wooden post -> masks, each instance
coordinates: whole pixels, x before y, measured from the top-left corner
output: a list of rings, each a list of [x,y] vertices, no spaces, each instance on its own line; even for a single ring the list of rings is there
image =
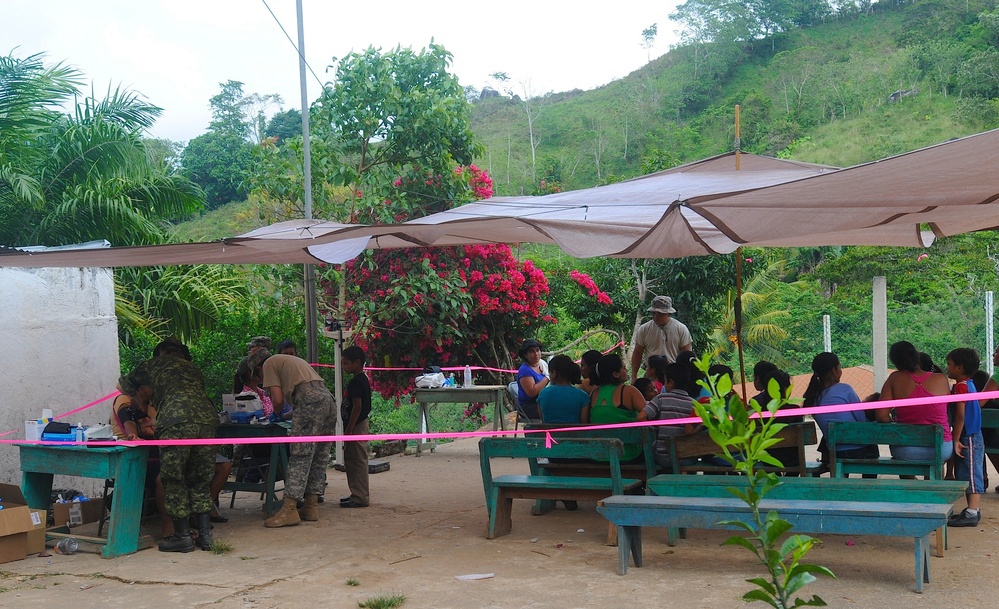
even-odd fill
[[[734,318],[740,373],[743,401],[748,403],[748,397],[742,339],[742,256],[741,246],[736,249],[736,282],[737,296],[734,306]],[[740,105],[735,105],[735,138],[734,142],[735,154],[735,169],[740,171],[740,151],[741,147],[740,126]]]

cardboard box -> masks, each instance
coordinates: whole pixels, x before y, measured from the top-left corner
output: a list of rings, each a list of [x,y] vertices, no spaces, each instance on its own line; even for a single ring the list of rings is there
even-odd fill
[[[34,528],[27,533],[26,546],[26,553],[30,555],[44,552],[46,548],[46,512],[43,510],[31,510],[31,519]]]
[[[90,499],[89,501],[81,502],[53,503],[52,507],[53,511],[53,525],[56,527],[67,526],[72,527],[93,522],[98,522],[103,515],[103,505],[101,499]]]
[[[25,558],[28,553],[28,533],[34,530],[30,509],[26,506],[19,487],[12,485],[0,484],[0,540],[0,563],[4,563]]]

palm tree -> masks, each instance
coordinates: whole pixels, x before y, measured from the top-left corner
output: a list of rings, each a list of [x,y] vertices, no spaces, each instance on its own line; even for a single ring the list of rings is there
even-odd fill
[[[789,336],[785,329],[791,313],[780,299],[780,295],[788,290],[801,289],[798,283],[786,283],[782,281],[787,264],[786,259],[778,259],[769,263],[764,269],[753,276],[744,287],[742,295],[742,338],[744,350],[752,353],[751,358],[771,360],[779,366],[786,366],[785,358],[776,347]],[[737,350],[735,319],[735,293],[730,290],[727,296],[726,312],[722,321],[710,334],[709,341],[713,346],[712,359]]]
[[[147,149],[143,134],[163,111],[130,91],[110,90],[102,100],[93,93],[80,99],[78,71],[60,64],[46,68],[41,54],[24,58],[0,57],[0,245],[59,245],[106,239],[114,245],[142,245],[168,242],[164,219],[187,216],[203,208],[204,196],[200,189]],[[117,309],[127,337],[131,328],[161,328],[189,337],[210,323],[245,290],[232,269],[197,266],[136,270],[118,270]],[[74,100],[74,111],[67,115],[57,108]]]

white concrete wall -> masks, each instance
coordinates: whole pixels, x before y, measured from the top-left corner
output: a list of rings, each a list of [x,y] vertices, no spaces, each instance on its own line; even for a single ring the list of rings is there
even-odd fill
[[[24,420],[40,418],[42,408],[50,408],[56,416],[75,409],[113,392],[120,374],[113,277],[110,269],[90,268],[62,268],[28,269],[0,268],[0,331],[4,344],[0,352],[0,386],[4,394],[0,402],[0,433],[16,429],[15,434],[5,435],[1,439],[24,439]],[[17,448],[8,444],[0,444],[0,482],[21,484]],[[107,422],[110,411],[110,399],[62,421],[74,424],[80,420],[85,424]],[[57,476],[53,484],[58,488],[75,488],[94,496],[103,488],[103,481]]]

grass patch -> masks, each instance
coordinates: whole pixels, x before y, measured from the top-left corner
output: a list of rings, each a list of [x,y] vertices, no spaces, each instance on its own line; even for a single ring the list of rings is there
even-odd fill
[[[241,556],[240,559],[245,561],[248,560],[254,560],[258,558],[258,557],[245,556]]]
[[[217,555],[223,555],[232,552],[234,548],[232,544],[229,540],[221,539],[214,539],[210,546],[211,553]]]
[[[359,580],[355,578],[350,578],[345,581],[346,585],[351,586],[359,586],[360,584]]]
[[[401,606],[405,600],[405,595],[398,594],[394,595],[373,597],[364,601],[358,601],[358,607],[362,609],[389,609]]]

